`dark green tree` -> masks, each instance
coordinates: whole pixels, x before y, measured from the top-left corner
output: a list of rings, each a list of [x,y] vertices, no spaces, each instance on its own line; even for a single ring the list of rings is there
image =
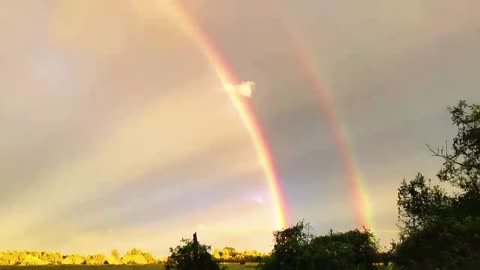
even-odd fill
[[[196,234],[194,234],[194,240],[187,239],[183,239],[180,241],[184,244],[178,246],[175,248],[170,248],[170,254],[165,265],[166,270],[218,270],[222,269],[218,261],[210,254],[211,246],[202,245],[198,242],[196,238]]]
[[[449,108],[452,122],[457,128],[458,132],[453,141],[450,152],[447,151],[447,146],[433,150],[430,146],[429,148],[434,155],[444,160],[443,167],[437,175],[440,181],[447,182],[459,188],[469,195],[479,196],[480,192],[480,105],[466,103],[466,101],[461,101],[455,106]]]
[[[399,189],[398,190],[398,198],[397,202],[398,208],[398,216],[402,233],[407,234],[413,230],[423,228],[428,221],[435,218],[441,218],[447,208],[451,206],[452,202],[444,190],[437,185],[432,185],[430,179],[427,180],[420,172],[412,181],[408,182],[403,180]]]
[[[302,220],[295,225],[286,229],[274,232],[274,247],[271,256],[265,259],[263,265],[261,265],[261,269],[266,270],[306,270],[311,269],[311,261],[308,257],[308,250],[310,242],[314,236],[310,232],[310,225]]]
[[[453,216],[446,216],[439,221],[429,222],[420,230],[412,231],[402,239],[395,249],[395,255],[396,264],[405,268],[414,270],[453,269],[451,270],[462,269],[468,270],[471,269],[480,269],[480,252],[478,252],[480,245],[480,217],[460,219]]]
[[[480,269],[480,206],[480,105],[468,105],[465,101],[460,101],[456,106],[449,108],[452,122],[457,128],[457,133],[450,148],[446,146],[433,149],[428,146],[433,155],[443,159],[443,165],[437,175],[440,181],[449,185],[456,192],[447,193],[437,185],[433,185],[420,174],[413,180],[409,182],[403,181],[399,190],[398,197],[399,219],[402,231],[400,241],[394,249],[394,257],[397,265],[410,269]]]
[[[369,231],[365,229],[364,231],[354,230],[342,233],[334,233],[331,230],[328,235],[315,237],[310,233],[310,225],[301,221],[294,226],[274,233],[274,238],[275,244],[271,256],[265,259],[263,265],[259,265],[261,270],[315,270],[319,269],[330,270],[357,269],[365,270],[374,269],[373,264],[379,260],[376,241],[373,234]]]
[[[364,270],[375,269],[373,264],[379,260],[377,251],[378,249],[376,241],[373,233],[365,229],[364,231],[356,230],[340,233],[335,233],[332,231],[327,235],[314,238],[311,242],[309,251],[310,251],[309,257],[312,258],[313,269],[335,270],[352,269]]]

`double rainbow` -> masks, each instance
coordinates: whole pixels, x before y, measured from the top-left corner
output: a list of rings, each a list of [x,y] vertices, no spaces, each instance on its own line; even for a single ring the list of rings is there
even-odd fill
[[[223,86],[232,104],[235,108],[254,145],[259,162],[262,167],[270,189],[274,206],[276,229],[282,229],[289,225],[287,215],[287,206],[269,144],[255,114],[254,108],[248,99],[229,89],[242,82],[235,75],[211,39],[188,9],[180,3],[182,1],[175,1],[172,10],[180,25],[199,45],[213,67]],[[373,231],[373,223],[371,217],[371,207],[363,180],[354,160],[354,154],[348,142],[346,129],[341,123],[335,109],[332,96],[322,86],[313,64],[307,56],[305,46],[301,45],[300,39],[286,22],[284,16],[277,14],[283,27],[286,31],[291,49],[295,52],[297,62],[318,97],[321,112],[330,131],[338,152],[348,180],[350,204],[358,227],[365,227]]]

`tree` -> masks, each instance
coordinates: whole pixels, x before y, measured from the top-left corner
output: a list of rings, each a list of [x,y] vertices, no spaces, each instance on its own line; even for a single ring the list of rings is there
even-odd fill
[[[399,221],[403,224],[400,242],[395,246],[394,255],[397,264],[408,269],[477,269],[480,265],[480,255],[478,251],[480,247],[480,105],[468,105],[465,101],[460,101],[456,106],[449,108],[452,122],[457,128],[457,134],[454,138],[451,148],[443,147],[437,147],[435,150],[428,146],[433,155],[443,159],[443,165],[437,175],[440,181],[458,189],[456,193],[448,194],[437,185],[433,186],[420,174],[410,182],[403,181],[398,191],[398,199]]]
[[[55,252],[53,258],[53,263],[56,265],[61,265],[63,260],[63,257],[61,253],[57,252]]]
[[[455,217],[444,217],[441,221],[428,223],[420,230],[413,231],[399,243],[395,249],[395,256],[396,264],[413,270],[417,269],[421,270],[440,269],[480,269],[480,254],[478,250],[480,247],[480,217],[470,218],[459,220]]]
[[[447,182],[461,189],[466,193],[472,193],[478,196],[480,193],[480,105],[470,104],[463,100],[455,106],[449,108],[452,122],[457,127],[458,132],[452,143],[451,152],[448,152],[446,147],[438,148],[434,151],[430,146],[429,148],[434,155],[444,160],[443,167],[437,175],[440,181]]]
[[[33,254],[26,254],[22,259],[20,262],[20,265],[25,266],[42,265],[44,265],[48,263],[43,261],[37,257],[32,255]]]
[[[76,254],[70,254],[72,255],[68,255],[67,257],[63,259],[62,264],[67,265],[80,265],[85,263],[86,261],[84,257],[80,255]]]
[[[111,256],[108,256],[107,259],[108,264],[113,265],[117,265],[122,263],[120,254],[118,250],[117,249],[113,249],[111,252]]]
[[[137,248],[134,248],[126,253],[129,255],[140,255],[142,254],[142,250]]]
[[[218,260],[220,260],[223,254],[218,248],[216,248],[213,253],[213,257]]]
[[[137,249],[132,249],[132,251],[127,252],[127,253],[123,258],[122,256],[121,261],[123,264],[136,265],[140,265],[147,264],[147,260],[146,259],[143,255],[141,251]]]
[[[154,256],[150,253],[147,252],[143,252],[142,255],[145,259],[147,264],[155,264],[157,261]]]
[[[212,247],[204,245],[198,243],[195,232],[193,240],[187,239],[182,239],[181,241],[184,245],[180,245],[175,248],[170,248],[170,254],[165,265],[166,270],[176,269],[177,270],[218,270],[222,269],[219,264],[219,263],[209,252]]]
[[[404,234],[408,234],[412,230],[422,228],[431,219],[442,216],[442,213],[451,205],[451,201],[444,190],[437,185],[431,186],[431,179],[427,180],[420,172],[412,181],[408,182],[403,180],[398,191],[398,199],[397,201],[400,226]]]
[[[118,250],[117,249],[113,249],[111,252],[111,256],[115,259],[119,259],[118,260],[120,259],[120,254]]]
[[[315,237],[310,232],[310,225],[301,220],[294,226],[274,233],[274,248],[271,255],[264,260],[264,264],[259,267],[263,270],[315,270],[319,269],[332,270],[357,269],[365,270],[374,269],[373,263],[378,261],[377,244],[375,239],[373,233],[365,229],[364,231],[354,230],[341,233],[335,233],[332,231],[327,235]]]
[[[265,263],[260,267],[264,270],[290,270],[303,269],[305,270],[310,269],[308,265],[309,261],[307,257],[308,247],[313,236],[310,232],[310,225],[301,220],[295,225],[286,229],[274,232],[274,247],[271,256],[265,260]]]
[[[365,229],[363,231],[353,230],[342,233],[335,233],[332,231],[327,235],[314,238],[311,242],[309,251],[312,262],[313,269],[337,270],[350,269],[374,269],[373,263],[378,260],[378,256],[377,252],[378,248],[375,238],[372,232]]]
[[[103,254],[94,254],[96,255],[91,255],[87,257],[86,262],[87,265],[104,265],[107,260],[106,256]]]

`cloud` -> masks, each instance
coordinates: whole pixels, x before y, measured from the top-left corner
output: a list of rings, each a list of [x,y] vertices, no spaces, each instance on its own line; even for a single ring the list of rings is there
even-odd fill
[[[252,81],[246,81],[238,84],[228,84],[226,85],[227,91],[233,92],[239,95],[246,97],[251,97],[255,88],[255,83]]]

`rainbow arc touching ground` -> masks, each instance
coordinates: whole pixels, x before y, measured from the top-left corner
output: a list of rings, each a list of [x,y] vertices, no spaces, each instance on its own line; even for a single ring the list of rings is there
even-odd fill
[[[262,168],[270,190],[274,207],[275,229],[282,229],[288,226],[287,204],[282,190],[281,185],[270,147],[266,139],[264,131],[259,123],[254,109],[248,97],[243,96],[235,91],[231,91],[233,86],[243,83],[235,75],[225,60],[221,53],[216,47],[208,35],[202,28],[193,15],[178,0],[174,4],[174,12],[181,26],[186,32],[190,33],[192,37],[199,45],[211,64],[222,84],[223,88],[228,96],[231,103],[236,110],[244,127],[247,131],[250,137],[256,152],[258,160]]]
[[[372,208],[364,181],[361,176],[360,171],[355,161],[355,156],[351,146],[349,143],[347,130],[345,126],[341,121],[335,109],[333,97],[328,90],[323,87],[318,73],[312,60],[314,57],[309,57],[308,52],[297,32],[292,29],[291,24],[286,22],[286,16],[277,9],[273,8],[282,27],[286,34],[289,46],[293,52],[297,63],[317,98],[321,114],[327,126],[337,150],[342,165],[344,169],[347,181],[350,206],[353,212],[356,224],[360,228],[364,227],[374,232],[374,227],[372,217]],[[279,5],[281,2],[272,1]]]

